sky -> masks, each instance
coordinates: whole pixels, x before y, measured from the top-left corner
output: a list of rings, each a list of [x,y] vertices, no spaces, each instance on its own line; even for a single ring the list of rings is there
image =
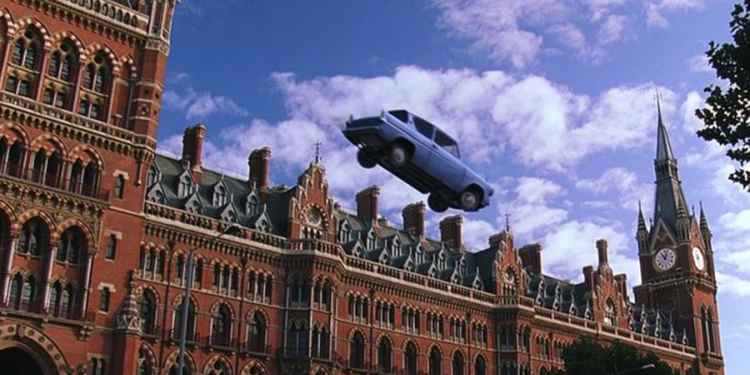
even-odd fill
[[[541,242],[545,273],[579,282],[583,266],[596,263],[595,240],[607,238],[614,271],[627,273],[630,286],[640,283],[635,232],[639,201],[648,217],[652,217],[657,118],[655,92],[661,92],[663,117],[669,130],[689,206],[703,204],[713,231],[723,352],[728,375],[750,372],[750,358],[740,351],[750,345],[750,325],[743,314],[750,301],[750,194],[726,179],[735,167],[720,147],[695,136],[702,123],[693,114],[706,98],[702,88],[717,81],[704,56],[709,40],[729,41],[730,0],[421,0],[333,1],[183,0],[176,14],[159,134],[159,151],[179,156],[183,128],[202,122],[209,128],[203,164],[226,174],[246,178],[248,152],[265,144],[272,148],[272,182],[291,186],[313,158],[316,142],[321,142],[322,159],[335,200],[353,210],[355,192],[372,185],[381,186],[381,214],[394,225],[401,226],[401,209],[407,204],[427,198],[379,168],[364,170],[355,163],[356,150],[340,133],[346,118],[378,114],[383,109],[405,108],[433,122],[458,140],[464,160],[493,184],[496,192],[490,205],[479,212],[464,215],[465,239],[472,248],[485,249],[488,236],[504,228],[507,213],[518,244]],[[457,211],[428,215],[428,230],[435,236],[440,219]]]

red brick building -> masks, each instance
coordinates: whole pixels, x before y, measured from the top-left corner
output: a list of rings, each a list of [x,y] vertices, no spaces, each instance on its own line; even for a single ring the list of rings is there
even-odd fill
[[[635,289],[635,304],[629,300],[625,274],[616,274],[608,264],[606,240],[595,243],[599,265],[583,267],[584,282],[576,284],[543,275],[541,245],[516,246],[510,227],[488,239],[487,249],[469,250],[462,240],[462,217],[449,217],[440,223],[441,239],[426,238],[424,204],[416,203],[403,208],[403,228],[394,228],[378,216],[379,188],[369,188],[356,195],[357,212],[347,212],[331,199],[324,166],[314,159],[293,187],[269,186],[271,149],[255,149],[248,157],[248,178],[230,178],[202,167],[201,156],[206,129],[202,124],[185,130],[183,154],[179,160],[156,154],[156,132],[175,0],[4,0],[0,6],[0,368],[9,373],[47,374],[175,374],[182,288],[186,282],[186,255],[193,251],[196,264],[188,317],[188,373],[199,374],[541,374],[562,366],[561,350],[578,336],[587,335],[603,342],[620,340],[657,354],[680,374],[723,374],[711,234],[703,211],[698,219],[688,211],[665,126],[658,124],[656,203],[653,225],[647,226],[641,212],[637,235],[643,283]],[[232,222],[241,229],[221,236]]]

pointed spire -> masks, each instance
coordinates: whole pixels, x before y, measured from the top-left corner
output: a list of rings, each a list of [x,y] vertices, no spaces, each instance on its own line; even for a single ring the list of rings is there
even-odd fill
[[[673,160],[674,158],[667,130],[663,122],[661,110],[660,105],[660,95],[657,90],[657,98],[658,124],[658,132],[657,149],[656,160]]]
[[[700,203],[699,201],[700,213],[700,225],[703,230],[703,228],[707,229],[710,227],[709,226],[706,215],[705,214],[703,206],[701,201]]]
[[[315,155],[314,164],[319,164],[320,160],[320,150],[321,142],[319,141],[315,143]]]
[[[639,199],[638,208],[638,231],[646,231],[647,229],[645,222],[644,215],[642,209],[641,202]]]

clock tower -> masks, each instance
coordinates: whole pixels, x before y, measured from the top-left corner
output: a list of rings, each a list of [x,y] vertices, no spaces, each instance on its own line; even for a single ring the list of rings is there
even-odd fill
[[[636,304],[653,307],[672,314],[678,333],[686,335],[690,344],[696,346],[698,357],[695,367],[700,374],[723,374],[723,361],[721,353],[718,313],[716,296],[717,288],[710,228],[701,204],[699,220],[694,213],[689,211],[679,177],[677,160],[674,156],[667,131],[662,119],[659,103],[657,99],[658,118],[657,149],[655,162],[656,186],[653,219],[647,227],[642,210],[639,206],[637,238],[642,279],[642,285],[635,287]]]

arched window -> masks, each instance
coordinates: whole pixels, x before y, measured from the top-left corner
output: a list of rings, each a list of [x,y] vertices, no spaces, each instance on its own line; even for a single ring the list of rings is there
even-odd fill
[[[83,172],[83,179],[82,194],[89,196],[95,196],[98,189],[99,170],[94,162],[90,162],[85,168]]]
[[[107,57],[103,52],[99,52],[89,64],[87,64],[83,71],[82,86],[83,90],[79,104],[79,113],[84,116],[100,120],[104,120],[105,112],[109,97],[110,87],[112,79],[112,70]]]
[[[231,315],[227,306],[223,304],[218,307],[212,319],[212,330],[211,335],[212,339],[211,341],[212,345],[223,346],[230,346],[231,328]]]
[[[191,175],[185,174],[180,178],[180,180],[178,188],[178,195],[181,199],[182,198],[186,197],[192,193],[192,180],[190,176]]]
[[[30,311],[32,308],[36,298],[36,281],[33,276],[29,276],[23,284],[21,291],[20,300],[18,310],[26,311]]]
[[[125,183],[125,178],[123,175],[119,175],[115,177],[114,192],[116,198],[121,199],[125,198],[124,197]]]
[[[54,151],[49,157],[46,162],[46,173],[43,177],[43,183],[48,186],[54,187],[58,187],[60,182],[63,163],[63,159],[59,152],[60,151]]]
[[[139,349],[137,375],[154,375],[153,368],[153,364],[150,356],[147,350],[143,347]]]
[[[7,161],[7,165],[5,169],[9,175],[16,177],[21,177],[23,174],[23,164],[25,149],[24,145],[21,140],[16,140],[10,148],[8,155]]]
[[[20,253],[28,254],[36,256],[40,255],[42,252],[46,253],[48,248],[48,235],[49,233],[47,225],[41,220],[37,218],[33,218],[24,224],[19,240],[18,249]]]
[[[195,341],[195,308],[194,304],[192,300],[188,300],[187,328],[187,341]],[[175,315],[173,331],[173,337],[178,339],[181,337],[182,323],[182,305],[181,303],[176,306],[175,311]]]
[[[10,294],[10,298],[9,300],[11,305],[14,309],[19,310],[21,303],[21,291],[23,288],[24,281],[21,275],[17,274],[13,279],[11,283]]]
[[[430,352],[429,359],[429,375],[442,375],[442,355],[437,347],[433,347]]]
[[[486,362],[483,356],[479,355],[481,356],[477,356],[475,363],[474,370],[474,375],[485,375],[486,373]]]
[[[77,193],[81,191],[83,181],[83,177],[84,167],[82,162],[79,158],[73,165],[71,169],[68,189],[72,192]]]
[[[60,317],[60,302],[62,295],[63,288],[59,282],[55,282],[50,292],[50,298],[49,305],[53,316]]]
[[[10,65],[7,71],[5,90],[11,93],[29,97],[33,97],[35,88],[39,75],[41,65],[42,45],[42,37],[38,30],[31,25],[13,44],[10,59]]]
[[[142,333],[148,335],[155,334],[156,308],[156,300],[152,290],[144,289],[139,302],[139,309],[141,328]]]
[[[50,105],[60,108],[71,109],[72,105],[72,94],[75,88],[74,84],[78,65],[78,56],[74,46],[70,40],[65,40],[51,55],[49,60],[46,74],[47,80],[45,84],[43,99],[44,103]]]
[[[404,367],[406,371],[406,375],[417,375],[418,371],[417,362],[417,350],[415,344],[412,342],[408,342],[405,348],[404,361]]]
[[[350,341],[349,360],[349,367],[355,369],[364,369],[364,338],[360,332],[355,332]]]
[[[455,375],[463,375],[464,373],[464,366],[465,368],[464,358],[462,353],[458,351],[457,350],[454,354],[452,362],[452,374]]]
[[[380,372],[385,373],[390,373],[392,370],[392,348],[390,340],[389,341],[386,337],[382,337],[378,345],[378,368]]]
[[[60,239],[56,257],[57,261],[70,263],[71,264],[78,264],[82,255],[86,253],[85,242],[84,236],[80,229],[76,227],[72,227],[64,231]]]
[[[73,317],[74,295],[73,287],[71,285],[67,285],[62,291],[62,295],[60,301],[59,316],[63,318],[71,318]]]
[[[616,319],[616,310],[614,302],[610,299],[608,299],[605,306],[605,314],[604,323],[608,325],[615,325],[617,324]]]
[[[147,186],[151,186],[157,182],[159,178],[159,173],[158,169],[154,166],[152,165],[149,169],[147,179]]]
[[[247,345],[249,351],[259,353],[265,353],[266,351],[265,345],[266,337],[266,320],[260,312],[256,311],[253,315],[249,323]]]
[[[258,213],[259,203],[257,196],[253,195],[251,195],[247,198],[246,207],[246,214],[251,216],[256,214]]]
[[[227,201],[227,193],[225,188],[221,185],[217,185],[214,190],[214,195],[213,199],[214,203],[214,206],[223,206]]]

